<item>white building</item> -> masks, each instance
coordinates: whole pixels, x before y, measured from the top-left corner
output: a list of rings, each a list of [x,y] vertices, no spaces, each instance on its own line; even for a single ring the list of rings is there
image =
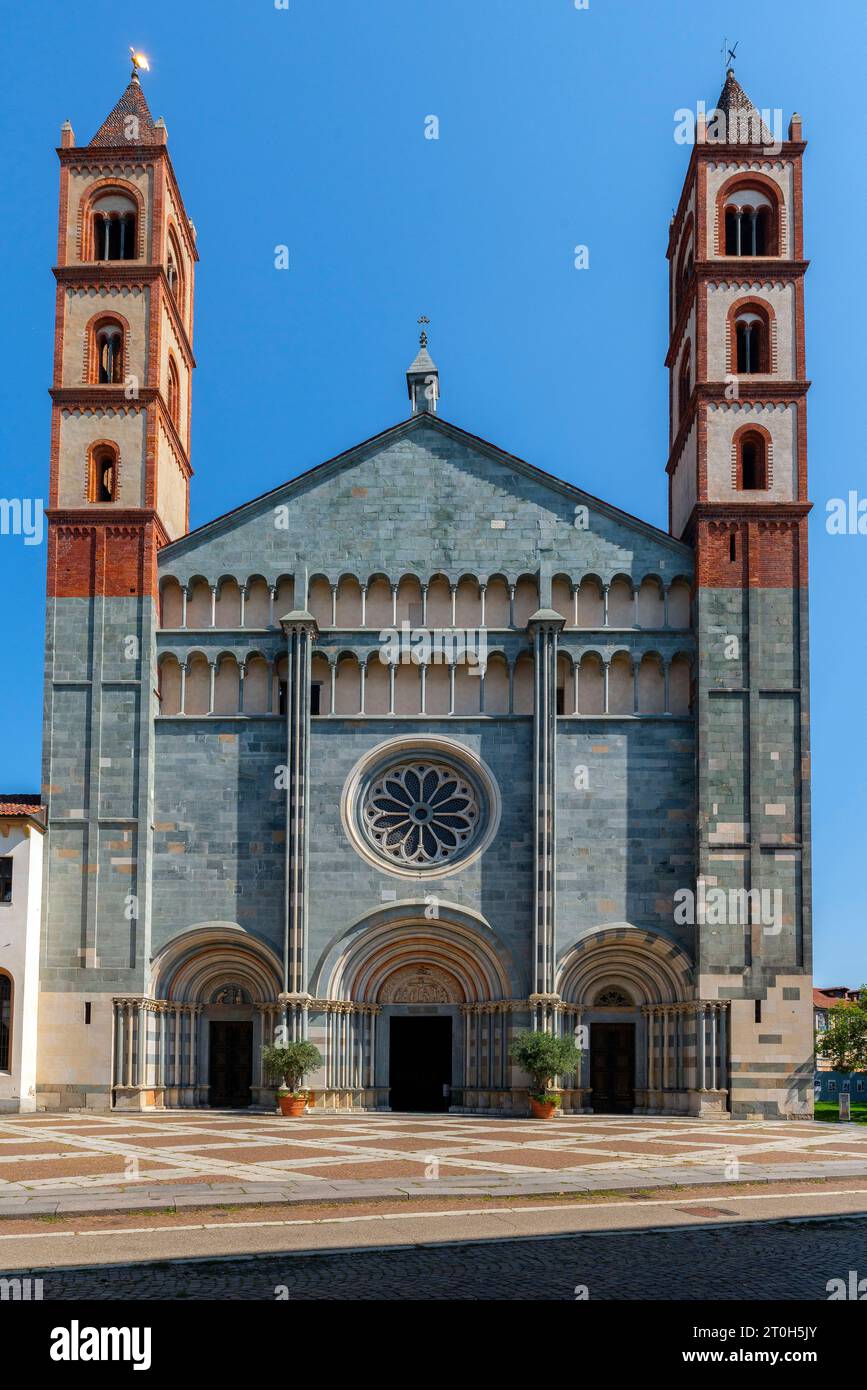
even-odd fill
[[[32,1111],[36,1109],[36,1076],[39,955],[43,861],[43,838],[46,828],[40,796],[0,796],[0,1111]]]

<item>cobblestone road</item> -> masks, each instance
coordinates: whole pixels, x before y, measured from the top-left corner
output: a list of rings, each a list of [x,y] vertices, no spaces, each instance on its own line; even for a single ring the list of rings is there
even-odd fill
[[[737,1299],[826,1300],[828,1279],[847,1278],[851,1269],[867,1276],[867,1216],[849,1220],[771,1223],[722,1229],[631,1232],[425,1246],[386,1250],[116,1266],[76,1271],[46,1270],[14,1271],[43,1278],[45,1299],[204,1300],[272,1300],[280,1288],[289,1300],[527,1300],[572,1301],[578,1285],[586,1285],[591,1300],[714,1300]]]

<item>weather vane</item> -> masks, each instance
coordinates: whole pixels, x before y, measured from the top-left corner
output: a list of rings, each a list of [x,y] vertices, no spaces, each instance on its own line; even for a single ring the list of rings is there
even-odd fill
[[[727,72],[730,67],[733,71],[734,66],[736,51],[739,41],[735,41],[734,46],[729,49],[727,38],[724,38],[723,46],[721,51],[724,58],[724,66]]]
[[[149,63],[147,57],[141,52],[135,50],[131,45],[129,50],[133,67],[134,78],[139,70],[145,71],[149,71]]]
[[[421,327],[420,338],[419,340],[422,347],[427,347],[427,338],[426,327],[424,327],[430,323],[429,317],[423,315],[418,318],[417,322]]]

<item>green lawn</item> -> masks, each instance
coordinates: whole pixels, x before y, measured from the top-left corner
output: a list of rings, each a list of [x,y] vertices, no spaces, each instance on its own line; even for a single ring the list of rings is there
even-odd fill
[[[839,1108],[837,1102],[823,1101],[816,1101],[814,1112],[815,1120],[837,1122],[839,1117]],[[851,1103],[851,1119],[857,1123],[867,1124],[867,1103]]]

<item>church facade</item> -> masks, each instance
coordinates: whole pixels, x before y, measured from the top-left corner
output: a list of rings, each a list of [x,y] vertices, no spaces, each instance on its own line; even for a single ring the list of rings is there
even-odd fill
[[[773,154],[754,129],[711,143],[701,122],[670,234],[670,528],[664,533],[444,420],[426,336],[406,376],[411,413],[402,422],[205,526],[189,531],[192,335],[196,238],[171,166],[163,123],[153,121],[137,76],[89,145],[63,127],[51,453],[43,789],[47,818],[39,990],[37,1104],[49,1108],[274,1105],[259,1049],[276,1037],[310,1037],[324,1058],[312,1082],[315,1107],[526,1112],[527,1080],[509,1058],[514,1032],[529,1027],[576,1034],[584,1050],[578,1074],[561,1078],[565,1110],[739,1116],[807,1115],[813,1103],[809,862],[805,393],[800,118]],[[753,110],[731,73],[719,105],[732,118]]]

